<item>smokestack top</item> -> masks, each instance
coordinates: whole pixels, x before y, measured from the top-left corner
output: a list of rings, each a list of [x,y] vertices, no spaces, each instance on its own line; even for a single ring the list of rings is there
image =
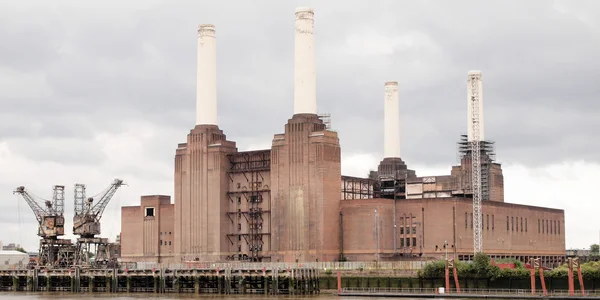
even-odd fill
[[[302,13],[303,12],[311,14],[314,14],[314,9],[309,7],[297,7],[295,11],[298,16],[298,13]]]
[[[480,75],[483,73],[479,70],[470,70],[468,73],[468,75]]]
[[[215,37],[215,26],[212,24],[199,24],[198,27],[198,37],[202,37],[206,36],[211,37]]]
[[[385,82],[385,86],[398,86],[398,82],[396,81],[387,81],[389,82]]]

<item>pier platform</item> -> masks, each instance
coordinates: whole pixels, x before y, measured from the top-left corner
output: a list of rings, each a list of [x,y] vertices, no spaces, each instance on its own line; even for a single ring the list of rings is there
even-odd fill
[[[277,295],[281,294],[298,295],[320,294],[318,270],[313,268],[288,268],[258,269],[244,268],[234,269],[230,268],[222,269],[216,268],[156,269],[89,269],[71,268],[69,269],[11,270],[0,270],[0,291],[54,291],[80,293],[90,292],[125,293],[139,292],[168,293],[183,293],[242,294],[254,294]]]

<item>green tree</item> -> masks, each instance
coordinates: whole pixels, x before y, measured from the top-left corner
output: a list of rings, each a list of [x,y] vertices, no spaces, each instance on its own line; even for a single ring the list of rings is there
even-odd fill
[[[592,244],[590,247],[590,255],[596,256],[600,255],[600,245],[596,244]]]
[[[24,248],[20,247],[18,247],[14,249],[16,250],[14,251],[18,251],[23,253],[27,253],[27,252]]]

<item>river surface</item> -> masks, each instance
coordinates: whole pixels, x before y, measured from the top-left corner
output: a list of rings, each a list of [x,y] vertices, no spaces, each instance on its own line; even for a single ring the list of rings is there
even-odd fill
[[[339,297],[334,295],[328,294],[313,296],[284,296],[240,295],[225,295],[221,296],[215,295],[196,295],[184,294],[176,295],[164,294],[160,295],[150,294],[134,294],[130,295],[94,293],[93,294],[83,293],[74,294],[70,293],[49,293],[37,292],[33,293],[21,292],[16,293],[8,292],[0,292],[0,299],[13,299],[22,300],[45,299],[75,299],[88,298],[109,299],[124,300],[155,299],[159,300],[176,299],[199,299],[204,300],[217,299],[222,300],[226,299],[245,300],[257,300],[261,299],[288,300],[296,299],[309,300],[357,300],[362,299],[377,300],[392,299],[388,297]],[[418,298],[397,298],[395,299],[415,300]],[[465,298],[449,298],[455,300],[465,300]],[[436,298],[442,300],[445,298]]]

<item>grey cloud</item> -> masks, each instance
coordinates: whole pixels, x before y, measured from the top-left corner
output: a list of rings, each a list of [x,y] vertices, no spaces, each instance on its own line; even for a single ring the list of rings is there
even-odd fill
[[[6,19],[0,28],[0,38],[11,41],[11,49],[0,50],[0,66],[23,73],[44,72],[53,92],[45,97],[22,99],[15,97],[3,100],[4,113],[31,121],[46,113],[45,129],[37,134],[67,137],[89,135],[106,127],[113,133],[123,129],[122,122],[113,120],[141,119],[154,122],[179,133],[162,139],[148,149],[152,157],[170,164],[176,143],[185,141],[185,134],[193,127],[195,112],[196,24],[211,23],[217,25],[219,121],[223,131],[242,148],[241,141],[268,146],[272,134],[279,133],[293,111],[293,11],[296,6],[314,4],[316,15],[317,87],[319,111],[332,113],[333,127],[340,132],[344,153],[363,152],[382,154],[382,133],[383,81],[399,80],[402,121],[402,152],[409,164],[449,164],[455,162],[455,142],[466,129],[466,72],[471,69],[483,70],[486,125],[486,137],[497,142],[499,159],[517,163],[538,164],[583,157],[598,161],[593,151],[597,137],[591,121],[584,125],[578,114],[585,112],[587,118],[598,119],[600,66],[594,54],[600,52],[599,28],[591,26],[572,13],[557,10],[550,2],[543,1],[482,3],[470,1],[447,3],[382,1],[330,3],[314,2],[240,2],[218,5],[201,2],[171,2],[155,1],[138,10],[135,3],[114,12],[108,8],[77,6],[64,2],[46,11],[41,9],[23,12],[5,6],[4,12],[14,16]],[[3,138],[11,138],[10,131],[32,132],[29,126],[13,117]],[[64,119],[59,113],[82,115],[75,129]],[[556,137],[573,133],[576,126],[578,134],[574,145]],[[25,15],[36,15],[36,22],[20,20]],[[370,40],[370,35],[378,35],[378,40]],[[539,124],[552,124],[549,130]]]
[[[64,165],[75,164],[97,165],[105,160],[105,154],[98,148],[98,144],[93,141],[66,139],[57,139],[42,138],[38,139],[11,139],[9,149],[13,152],[32,160],[39,162],[52,162]]]

